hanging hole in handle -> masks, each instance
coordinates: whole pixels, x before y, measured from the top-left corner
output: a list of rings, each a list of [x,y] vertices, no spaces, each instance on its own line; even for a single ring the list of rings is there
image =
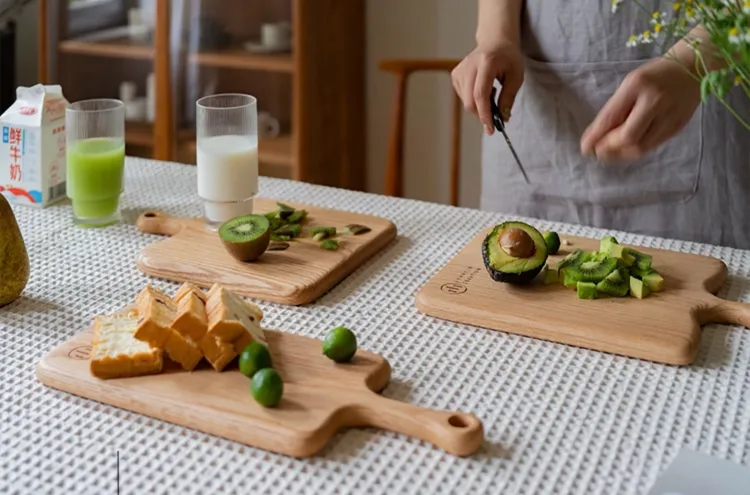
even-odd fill
[[[153,218],[157,216],[154,212],[146,212],[144,215],[144,217],[149,218]]]
[[[469,426],[469,422],[463,416],[453,414],[448,419],[448,423],[452,426],[458,428],[466,428]]]

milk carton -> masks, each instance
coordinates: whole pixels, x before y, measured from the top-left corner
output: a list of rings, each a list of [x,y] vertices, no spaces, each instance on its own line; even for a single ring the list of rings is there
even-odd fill
[[[39,84],[32,87],[18,87],[16,91],[16,101],[0,118],[0,192],[12,203],[43,208],[66,196],[65,182],[66,174],[66,152],[65,109],[68,104],[59,85],[43,85]]]

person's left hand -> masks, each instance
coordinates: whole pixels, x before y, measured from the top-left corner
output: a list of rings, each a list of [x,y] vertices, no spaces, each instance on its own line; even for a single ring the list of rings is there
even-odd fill
[[[604,160],[623,159],[636,159],[651,151],[682,130],[692,116],[701,101],[700,84],[674,60],[659,58],[648,62],[628,74],[625,79],[583,134],[580,142],[582,154],[588,155],[593,152],[597,158]]]

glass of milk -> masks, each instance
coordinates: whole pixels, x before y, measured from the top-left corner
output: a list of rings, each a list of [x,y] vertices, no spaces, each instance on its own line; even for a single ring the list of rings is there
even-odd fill
[[[198,195],[202,199],[206,224],[209,228],[216,229],[222,223],[234,217],[252,213],[254,196],[258,193],[258,122],[257,101],[255,97],[242,94],[219,94],[203,97],[197,101],[196,117],[197,135],[197,183]]]

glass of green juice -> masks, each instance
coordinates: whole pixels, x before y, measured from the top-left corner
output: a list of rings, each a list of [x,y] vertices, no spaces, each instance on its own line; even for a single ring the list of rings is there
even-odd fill
[[[122,101],[114,99],[89,99],[70,104],[66,110],[66,183],[67,196],[71,199],[74,224],[83,227],[100,227],[114,224],[120,221],[120,197],[123,191],[125,147],[124,139],[125,125],[125,108]]]

